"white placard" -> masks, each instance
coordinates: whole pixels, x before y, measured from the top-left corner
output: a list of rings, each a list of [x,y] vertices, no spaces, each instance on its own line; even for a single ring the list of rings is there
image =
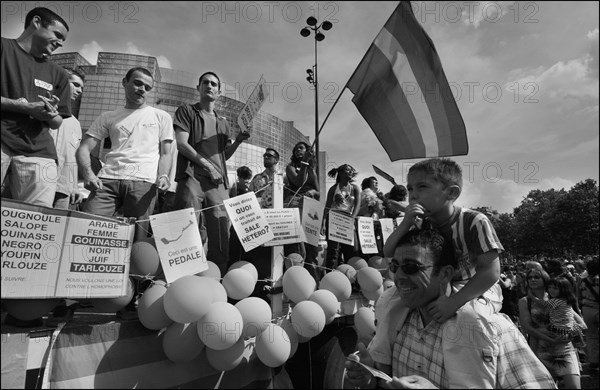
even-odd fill
[[[257,113],[258,112],[269,95],[268,88],[265,88],[265,80],[262,75],[257,85],[248,99],[245,105],[238,115],[237,122],[240,128],[244,132],[249,132],[252,127],[252,122]]]
[[[349,245],[354,245],[354,218],[350,215],[334,210],[329,211],[328,237],[330,240]]]
[[[378,253],[377,244],[374,229],[373,218],[367,217],[358,217],[358,233],[359,241],[363,253],[368,254],[374,253]]]
[[[323,208],[320,202],[312,198],[304,197],[303,200],[303,208],[302,223],[304,231],[306,235],[306,242],[316,247],[319,245],[321,226],[322,226]]]
[[[112,218],[108,218],[77,212],[30,205],[21,202],[2,199],[2,240],[1,257],[2,269],[1,298],[48,298],[53,297],[76,298],[106,298],[126,295],[131,247],[135,226]]]
[[[383,244],[384,242],[384,244],[395,229],[394,224],[394,220],[391,218],[380,218],[379,220],[381,224]]]
[[[183,276],[189,275],[193,275],[208,269],[208,266],[202,243],[195,212],[193,208],[189,208],[150,216],[150,222],[154,235],[156,246],[167,283],[171,283]]]
[[[299,208],[284,208],[282,209],[262,209],[268,223],[272,230],[274,237],[274,239],[264,244],[266,246],[284,245],[293,243],[304,242],[306,241],[305,234],[300,221]]]
[[[248,192],[248,193],[232,198],[225,200],[224,204],[229,217],[241,243],[245,251],[247,252],[273,239],[274,235],[265,217],[254,192]]]

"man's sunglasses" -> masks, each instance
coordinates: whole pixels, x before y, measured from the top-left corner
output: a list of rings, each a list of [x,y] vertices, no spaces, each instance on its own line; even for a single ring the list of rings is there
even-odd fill
[[[393,260],[389,264],[389,268],[392,273],[396,273],[399,268],[402,269],[403,273],[407,275],[412,275],[418,272],[432,267],[432,265],[421,265],[414,263],[407,263],[400,265],[397,261]]]
[[[266,154],[263,155],[264,158],[270,157],[273,158],[277,158],[275,155],[266,153]]]

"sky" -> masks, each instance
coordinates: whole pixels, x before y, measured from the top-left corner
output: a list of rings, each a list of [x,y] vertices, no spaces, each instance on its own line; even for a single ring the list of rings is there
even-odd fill
[[[411,2],[417,18],[434,43],[466,126],[469,145],[469,155],[452,157],[463,167],[463,191],[456,204],[467,207],[487,206],[501,213],[512,212],[532,189],[567,189],[588,178],[599,180],[599,92],[598,75],[599,27],[599,2],[428,2]],[[232,1],[178,2],[42,2],[2,1],[2,37],[17,38],[22,32],[25,14],[35,6],[45,6],[60,14],[71,27],[65,46],[54,53],[78,51],[94,65],[98,51],[111,51],[156,56],[160,66],[200,74],[207,70],[215,71],[230,88],[236,88],[241,101],[245,101],[262,74],[268,83],[270,94],[262,109],[290,122],[313,141],[315,134],[315,93],[305,76],[315,62],[315,36],[301,37],[300,32],[309,16],[331,21],[334,26],[317,45],[319,124],[323,122],[338,97],[337,103],[319,136],[320,150],[328,152],[328,169],[348,162],[358,170],[357,182],[375,175],[383,192],[389,191],[391,184],[373,172],[373,164],[392,175],[398,184],[406,184],[407,169],[418,160],[391,161],[373,133],[351,101],[352,94],[344,85],[399,2],[295,2],[273,1],[237,2]]]

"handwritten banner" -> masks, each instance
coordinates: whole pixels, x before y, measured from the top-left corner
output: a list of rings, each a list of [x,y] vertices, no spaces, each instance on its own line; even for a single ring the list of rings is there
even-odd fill
[[[306,237],[300,221],[299,210],[298,208],[286,208],[282,209],[262,209],[268,223],[272,230],[274,237],[274,239],[264,244],[266,246],[282,245],[307,241]]]
[[[183,276],[196,274],[209,268],[208,266],[199,231],[195,212],[193,208],[189,208],[150,216],[150,221],[155,238],[155,241],[162,267],[167,282],[171,283]]]
[[[273,239],[274,236],[253,191],[248,193],[232,198],[225,200],[224,205],[234,228],[245,251],[247,252]]]
[[[354,245],[354,220],[352,216],[332,209],[329,213],[328,236],[330,240],[349,245]]]
[[[1,298],[45,298],[54,297],[77,298],[93,298],[116,297],[126,295],[129,270],[131,246],[134,232],[134,225],[123,223],[115,218],[106,218],[73,211],[61,210],[27,204],[22,202],[2,199],[1,257],[2,271]]]
[[[373,222],[373,218],[367,217],[358,217],[358,232],[359,242],[361,246],[362,252],[366,254],[374,253],[378,253],[377,245],[375,235]]]
[[[320,202],[312,198],[304,197],[303,200],[303,208],[302,223],[306,236],[306,242],[316,247],[319,245],[323,214],[323,208]]]
[[[239,126],[243,132],[247,132],[251,129],[253,120],[256,115],[269,95],[268,92],[268,88],[265,88],[266,81],[262,75],[257,85],[248,99],[245,105],[239,113],[237,121]]]

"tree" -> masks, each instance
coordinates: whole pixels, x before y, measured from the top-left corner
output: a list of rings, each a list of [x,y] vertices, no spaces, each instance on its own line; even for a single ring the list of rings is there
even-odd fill
[[[557,203],[560,199],[566,195],[566,191],[562,189],[558,191],[552,189],[544,191],[537,189],[529,192],[526,198],[524,198],[520,205],[514,209],[514,219],[517,236],[516,239],[516,247],[520,254],[529,255],[541,254],[554,256],[557,255],[562,255],[562,250],[552,235],[552,231],[548,226],[547,222],[554,211]]]
[[[558,200],[554,208],[554,212],[547,219],[546,223],[552,235],[558,244],[564,251],[573,255],[582,254],[598,254],[599,240],[599,189],[595,180],[588,179],[578,183],[569,190],[562,198]]]

